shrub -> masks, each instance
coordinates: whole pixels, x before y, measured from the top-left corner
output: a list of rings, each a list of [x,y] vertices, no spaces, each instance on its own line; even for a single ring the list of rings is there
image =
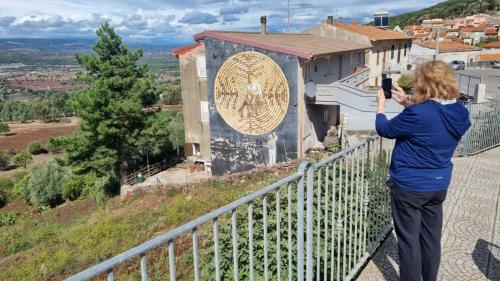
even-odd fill
[[[9,194],[6,190],[2,189],[0,189],[0,208],[4,206],[8,203],[9,199]]]
[[[38,206],[48,206],[53,207],[62,202],[62,185],[68,178],[69,174],[66,168],[60,166],[53,162],[48,163],[50,164],[41,165],[33,168],[31,177],[28,185],[30,196],[30,201]]]
[[[45,152],[45,150],[40,142],[36,141],[31,143],[28,146],[28,151],[33,155],[35,155],[40,154]]]
[[[15,224],[17,220],[20,216],[20,214],[15,212],[7,212],[3,213],[0,213],[0,227],[5,226],[11,225]]]
[[[29,165],[32,161],[33,160],[31,155],[28,151],[24,150],[20,152],[12,157],[12,160],[14,164],[18,166],[23,166],[26,170],[28,163]]]
[[[47,148],[50,152],[55,153],[60,153],[63,149],[63,141],[61,138],[55,137],[50,137],[48,141]]]
[[[13,180],[11,178],[3,177],[5,178],[0,178],[0,189],[3,190],[9,190],[9,191],[13,188],[14,184]]]
[[[411,76],[407,75],[402,75],[398,81],[399,86],[400,86],[408,95],[412,87],[412,80]]]
[[[10,160],[9,162],[9,159],[10,157],[2,151],[0,151],[0,170],[4,170],[8,168]]]
[[[0,123],[0,133],[2,133],[9,132],[10,130],[9,125],[5,123]]]
[[[29,184],[31,176],[32,175],[28,174],[24,176],[21,179],[15,183],[12,192],[15,196],[21,199],[26,202],[29,202],[30,199]]]

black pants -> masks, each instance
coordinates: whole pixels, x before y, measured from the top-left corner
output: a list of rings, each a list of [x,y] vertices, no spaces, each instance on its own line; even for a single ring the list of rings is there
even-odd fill
[[[400,265],[400,281],[436,281],[440,262],[441,248],[441,235],[443,219],[443,213],[442,204],[446,197],[447,190],[432,192],[417,192],[406,190],[396,185],[393,181],[389,180],[387,184],[391,191],[391,198],[392,214],[398,241],[398,245]]]

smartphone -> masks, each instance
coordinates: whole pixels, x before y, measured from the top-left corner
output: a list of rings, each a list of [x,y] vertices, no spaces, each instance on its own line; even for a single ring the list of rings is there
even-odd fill
[[[382,88],[384,92],[384,94],[386,99],[391,99],[392,97],[392,79],[390,78],[383,78],[382,81]]]

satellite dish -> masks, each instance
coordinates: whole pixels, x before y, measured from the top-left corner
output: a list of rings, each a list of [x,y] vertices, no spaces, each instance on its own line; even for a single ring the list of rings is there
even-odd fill
[[[307,82],[305,85],[305,95],[310,98],[314,98],[316,95],[316,87],[315,83],[311,82]]]

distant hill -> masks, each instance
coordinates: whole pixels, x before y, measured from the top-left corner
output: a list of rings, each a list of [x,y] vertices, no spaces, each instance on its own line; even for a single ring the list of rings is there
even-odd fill
[[[401,27],[409,23],[420,23],[422,20],[430,18],[438,18],[449,19],[457,17],[462,17],[479,13],[488,13],[500,10],[500,0],[449,0],[430,7],[417,11],[407,13],[392,17],[391,16],[390,23],[391,27],[394,27],[398,25]]]
[[[67,39],[23,38],[9,38],[7,39],[0,39],[0,50],[4,51],[41,52],[75,53],[90,52],[92,47],[95,43],[96,40],[88,39]],[[162,44],[140,43],[132,43],[124,42],[132,49],[142,48],[146,51],[155,52],[162,52],[169,51],[179,45],[174,44]]]

